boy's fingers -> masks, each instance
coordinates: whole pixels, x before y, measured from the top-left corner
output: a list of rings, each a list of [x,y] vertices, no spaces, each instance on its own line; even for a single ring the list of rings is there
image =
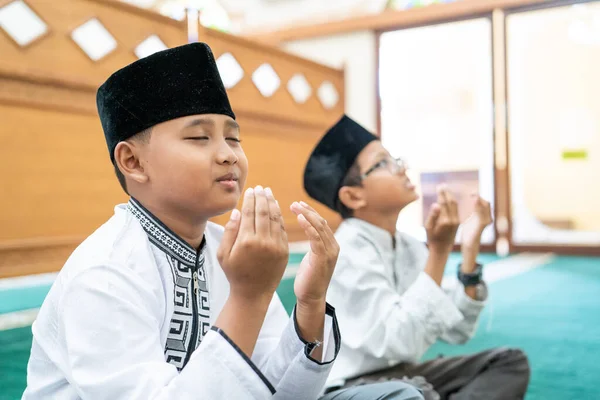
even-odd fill
[[[251,235],[255,235],[255,196],[253,188],[248,188],[244,194],[244,198],[242,207],[241,212],[241,218],[239,232],[240,235],[244,234]]]
[[[430,230],[433,229],[440,215],[441,209],[439,205],[440,204],[434,203],[431,208],[429,212],[428,216],[426,220],[425,225],[426,230]]]
[[[316,210],[310,206],[310,205],[303,201],[300,201],[299,204],[310,211],[314,212],[314,213],[318,214]]]
[[[280,233],[280,238],[283,244],[287,246],[289,246],[288,242],[288,238],[285,226],[283,215],[282,215],[280,206],[277,200],[275,200],[275,202],[280,211],[279,217]]]
[[[449,213],[449,217],[452,222],[457,223],[458,221],[458,206],[456,201],[453,195],[449,192],[450,191],[446,192],[446,198],[448,203]]]
[[[300,226],[302,227],[310,242],[311,251],[315,254],[325,254],[326,251],[324,242],[323,242],[321,234],[315,228],[307,219],[303,214],[298,214],[297,219]]]
[[[328,237],[326,228],[327,226],[327,222],[315,212],[311,211],[300,204],[301,203],[294,202],[291,207],[292,211],[298,215],[303,215],[304,219],[313,227],[320,236],[320,239],[323,243],[325,248],[329,248],[331,245],[330,241]]]
[[[448,197],[448,193],[444,186],[440,187],[442,188],[438,188],[438,204],[440,208],[440,215],[443,216],[449,216],[451,212]]]
[[[256,186],[254,190],[255,194],[255,218],[256,234],[260,236],[270,236],[270,216],[269,205],[267,199],[266,194],[262,186]]]
[[[266,187],[265,191],[269,209],[270,228],[270,232],[271,236],[279,238],[281,235],[283,227],[282,226],[282,218],[281,211],[277,202],[275,199],[271,189]]]
[[[225,226],[223,236],[219,248],[220,256],[224,256],[230,254],[236,240],[238,233],[240,225],[240,219],[241,215],[239,210],[235,209],[232,212],[229,220]]]
[[[333,232],[326,219],[325,219],[313,208],[308,204],[302,201],[299,204],[316,215],[316,217],[324,222],[323,231],[326,237],[325,237],[328,248],[337,248],[337,241]]]

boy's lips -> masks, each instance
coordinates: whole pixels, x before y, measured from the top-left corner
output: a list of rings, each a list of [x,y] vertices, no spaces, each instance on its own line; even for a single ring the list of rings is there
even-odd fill
[[[238,178],[236,174],[230,173],[217,178],[217,182],[230,181],[238,181]]]
[[[237,187],[238,183],[238,177],[235,173],[230,173],[217,178],[217,181],[219,184],[227,189],[234,189]]]

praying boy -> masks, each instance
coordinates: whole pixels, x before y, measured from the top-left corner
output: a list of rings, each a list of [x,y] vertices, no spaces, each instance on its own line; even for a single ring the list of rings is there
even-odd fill
[[[483,229],[492,222],[490,204],[478,196],[473,197],[474,214],[462,225],[462,262],[458,271],[458,285],[452,290],[445,291],[441,286],[447,260],[454,244],[459,223],[456,201],[445,187],[439,189],[437,202],[431,208],[425,224],[428,247],[396,229],[398,214],[408,205],[418,199],[415,187],[406,175],[406,164],[400,159],[394,159],[375,136],[345,115],[323,137],[308,160],[304,176],[304,186],[310,196],[340,214],[343,220],[335,235],[341,249],[327,298],[336,304],[340,325],[344,332],[340,353],[329,380],[329,386],[349,387],[366,383],[409,378],[423,390],[426,399],[470,399],[501,400],[522,399],[526,393],[530,372],[527,358],[521,350],[497,348],[462,357],[442,357],[421,364],[418,360],[438,338],[453,343],[465,343],[474,335],[480,314],[484,307],[488,289],[482,278],[482,266],[476,262]]]
[[[299,268],[294,289],[298,301],[290,319],[275,292],[288,261],[288,244],[280,208],[270,189],[258,186],[245,192],[241,212],[235,209],[247,177],[248,163],[240,143],[240,131],[208,45],[195,43],[152,54],[113,73],[97,92],[97,105],[111,160],[123,189],[132,197],[127,204],[116,206],[114,215],[79,246],[65,264],[43,304],[32,329],[34,337],[28,368],[28,385],[22,399],[140,399],[317,399],[341,344],[334,310],[326,302],[326,292],[340,250],[327,223],[306,203],[292,203],[291,209],[310,240],[311,249]],[[207,220],[233,210],[225,229]]]

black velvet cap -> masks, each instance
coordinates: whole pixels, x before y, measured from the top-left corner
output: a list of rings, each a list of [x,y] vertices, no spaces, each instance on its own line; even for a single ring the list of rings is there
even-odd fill
[[[212,52],[208,45],[201,43],[192,43],[155,53],[130,64],[112,74],[98,90],[96,99],[98,111],[104,132],[111,160],[114,164],[114,150],[117,144],[154,125],[184,116],[199,114],[223,114],[235,119]]]
[[[338,192],[346,175],[361,151],[371,142],[379,139],[345,114],[338,122],[327,131],[313,151],[307,163],[304,173],[304,188],[311,197],[335,211],[339,211],[337,207],[338,201]]]

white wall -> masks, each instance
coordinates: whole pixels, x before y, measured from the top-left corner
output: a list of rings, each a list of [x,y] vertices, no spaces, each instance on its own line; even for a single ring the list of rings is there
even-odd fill
[[[376,105],[376,45],[375,34],[371,31],[361,31],[345,34],[288,42],[283,45],[283,49],[295,54],[335,68],[345,68],[345,106],[347,115],[354,119],[368,129],[374,132],[377,128]]]

